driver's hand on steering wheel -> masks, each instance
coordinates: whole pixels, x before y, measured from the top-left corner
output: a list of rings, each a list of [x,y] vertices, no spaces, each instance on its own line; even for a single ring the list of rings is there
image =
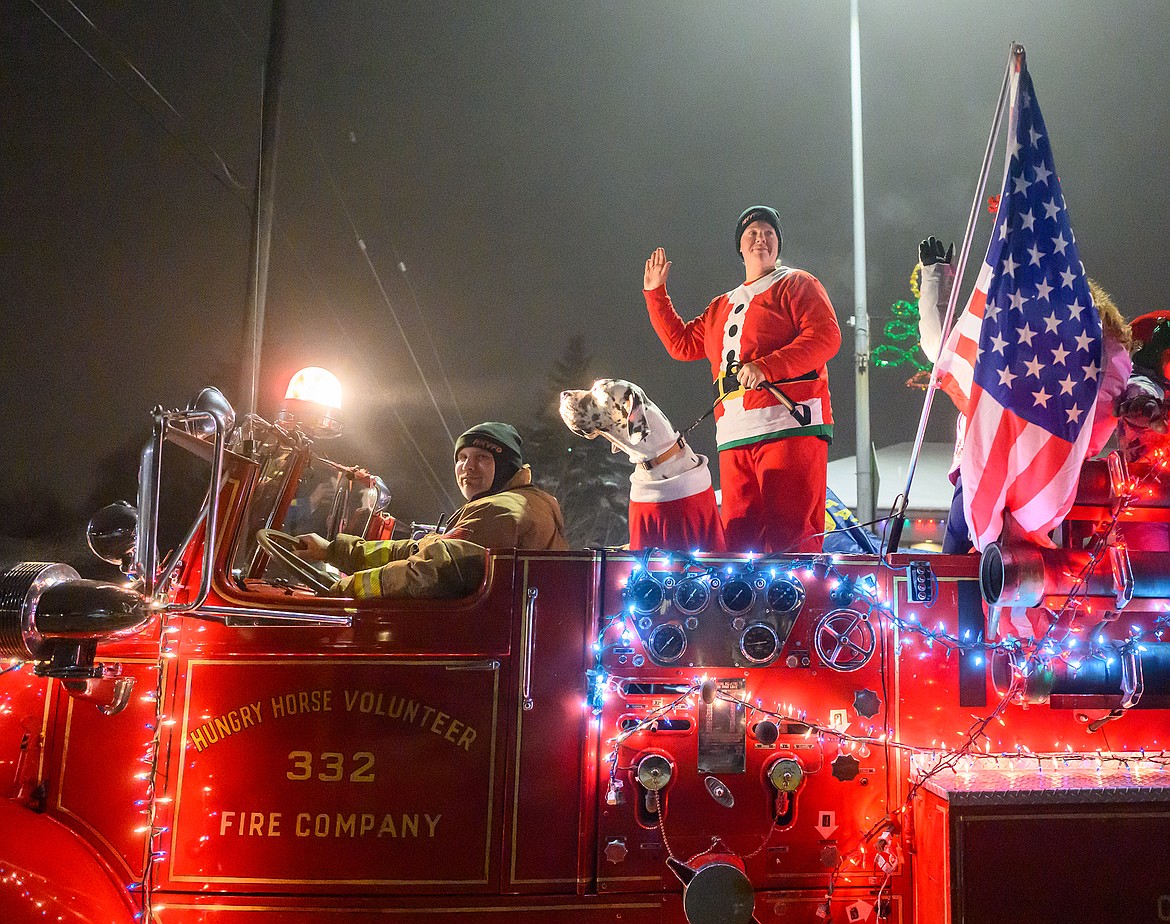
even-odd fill
[[[297,544],[295,551],[301,558],[311,561],[326,561],[330,543],[320,535],[315,533],[296,535]]]

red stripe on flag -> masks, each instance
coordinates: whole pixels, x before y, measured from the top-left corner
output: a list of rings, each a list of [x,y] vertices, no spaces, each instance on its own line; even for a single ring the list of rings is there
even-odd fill
[[[943,353],[938,363],[940,387],[949,395],[959,411],[965,414],[969,412],[969,398],[973,385],[973,373],[978,351],[978,341],[986,305],[986,292],[977,286],[972,292],[967,304],[958,317],[947,337]],[[985,265],[978,281],[986,286],[987,269]]]
[[[1019,420],[1010,414],[1001,414],[998,421],[992,443],[979,453],[986,461],[974,485],[974,491],[967,514],[972,537],[984,536],[1004,508],[1005,483],[1009,475],[1009,457],[1012,447],[1021,429]],[[973,399],[975,406],[984,393],[978,388]]]
[[[1008,502],[1007,506],[1013,510],[1022,508],[1046,489],[1053,490],[1053,475],[1062,468],[1073,445],[1057,437],[1049,437],[1044,443],[1026,468],[1022,470],[1010,486],[1007,497]]]

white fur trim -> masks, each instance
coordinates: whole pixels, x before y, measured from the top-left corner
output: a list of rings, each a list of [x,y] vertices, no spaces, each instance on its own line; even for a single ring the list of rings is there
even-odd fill
[[[723,404],[724,412],[716,423],[717,441],[720,446],[749,438],[802,427],[787,409],[778,404],[754,409],[744,409],[741,396],[725,400]],[[821,398],[804,399],[801,403],[809,407],[810,415],[809,426],[822,425],[824,421]]]
[[[708,461],[704,455],[698,454],[701,465],[676,475],[661,480],[647,481],[637,480],[631,475],[630,501],[642,503],[662,503],[677,500],[699,494],[707,490],[712,484]]]

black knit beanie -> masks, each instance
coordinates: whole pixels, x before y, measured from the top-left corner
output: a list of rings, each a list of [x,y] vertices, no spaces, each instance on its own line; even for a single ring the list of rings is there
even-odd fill
[[[783,240],[779,220],[779,216],[776,210],[767,206],[756,205],[743,210],[737,221],[734,236],[736,253],[742,257],[740,250],[740,241],[744,232],[749,225],[757,221],[763,221],[769,224],[775,229],[778,239],[778,256],[782,246]]]
[[[494,478],[487,495],[500,491],[523,466],[522,447],[523,439],[511,424],[489,421],[475,425],[459,436],[455,444],[455,456],[462,448],[470,447],[478,448],[492,453],[495,463]]]

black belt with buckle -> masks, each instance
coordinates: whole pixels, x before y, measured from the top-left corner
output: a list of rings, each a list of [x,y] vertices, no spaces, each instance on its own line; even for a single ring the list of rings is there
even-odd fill
[[[734,371],[730,370],[714,382],[712,386],[716,400],[720,400],[733,393],[741,390],[737,375],[740,364],[737,362],[733,364]],[[771,384],[779,386],[796,382],[816,380],[818,374],[814,371],[797,377],[778,381]]]

